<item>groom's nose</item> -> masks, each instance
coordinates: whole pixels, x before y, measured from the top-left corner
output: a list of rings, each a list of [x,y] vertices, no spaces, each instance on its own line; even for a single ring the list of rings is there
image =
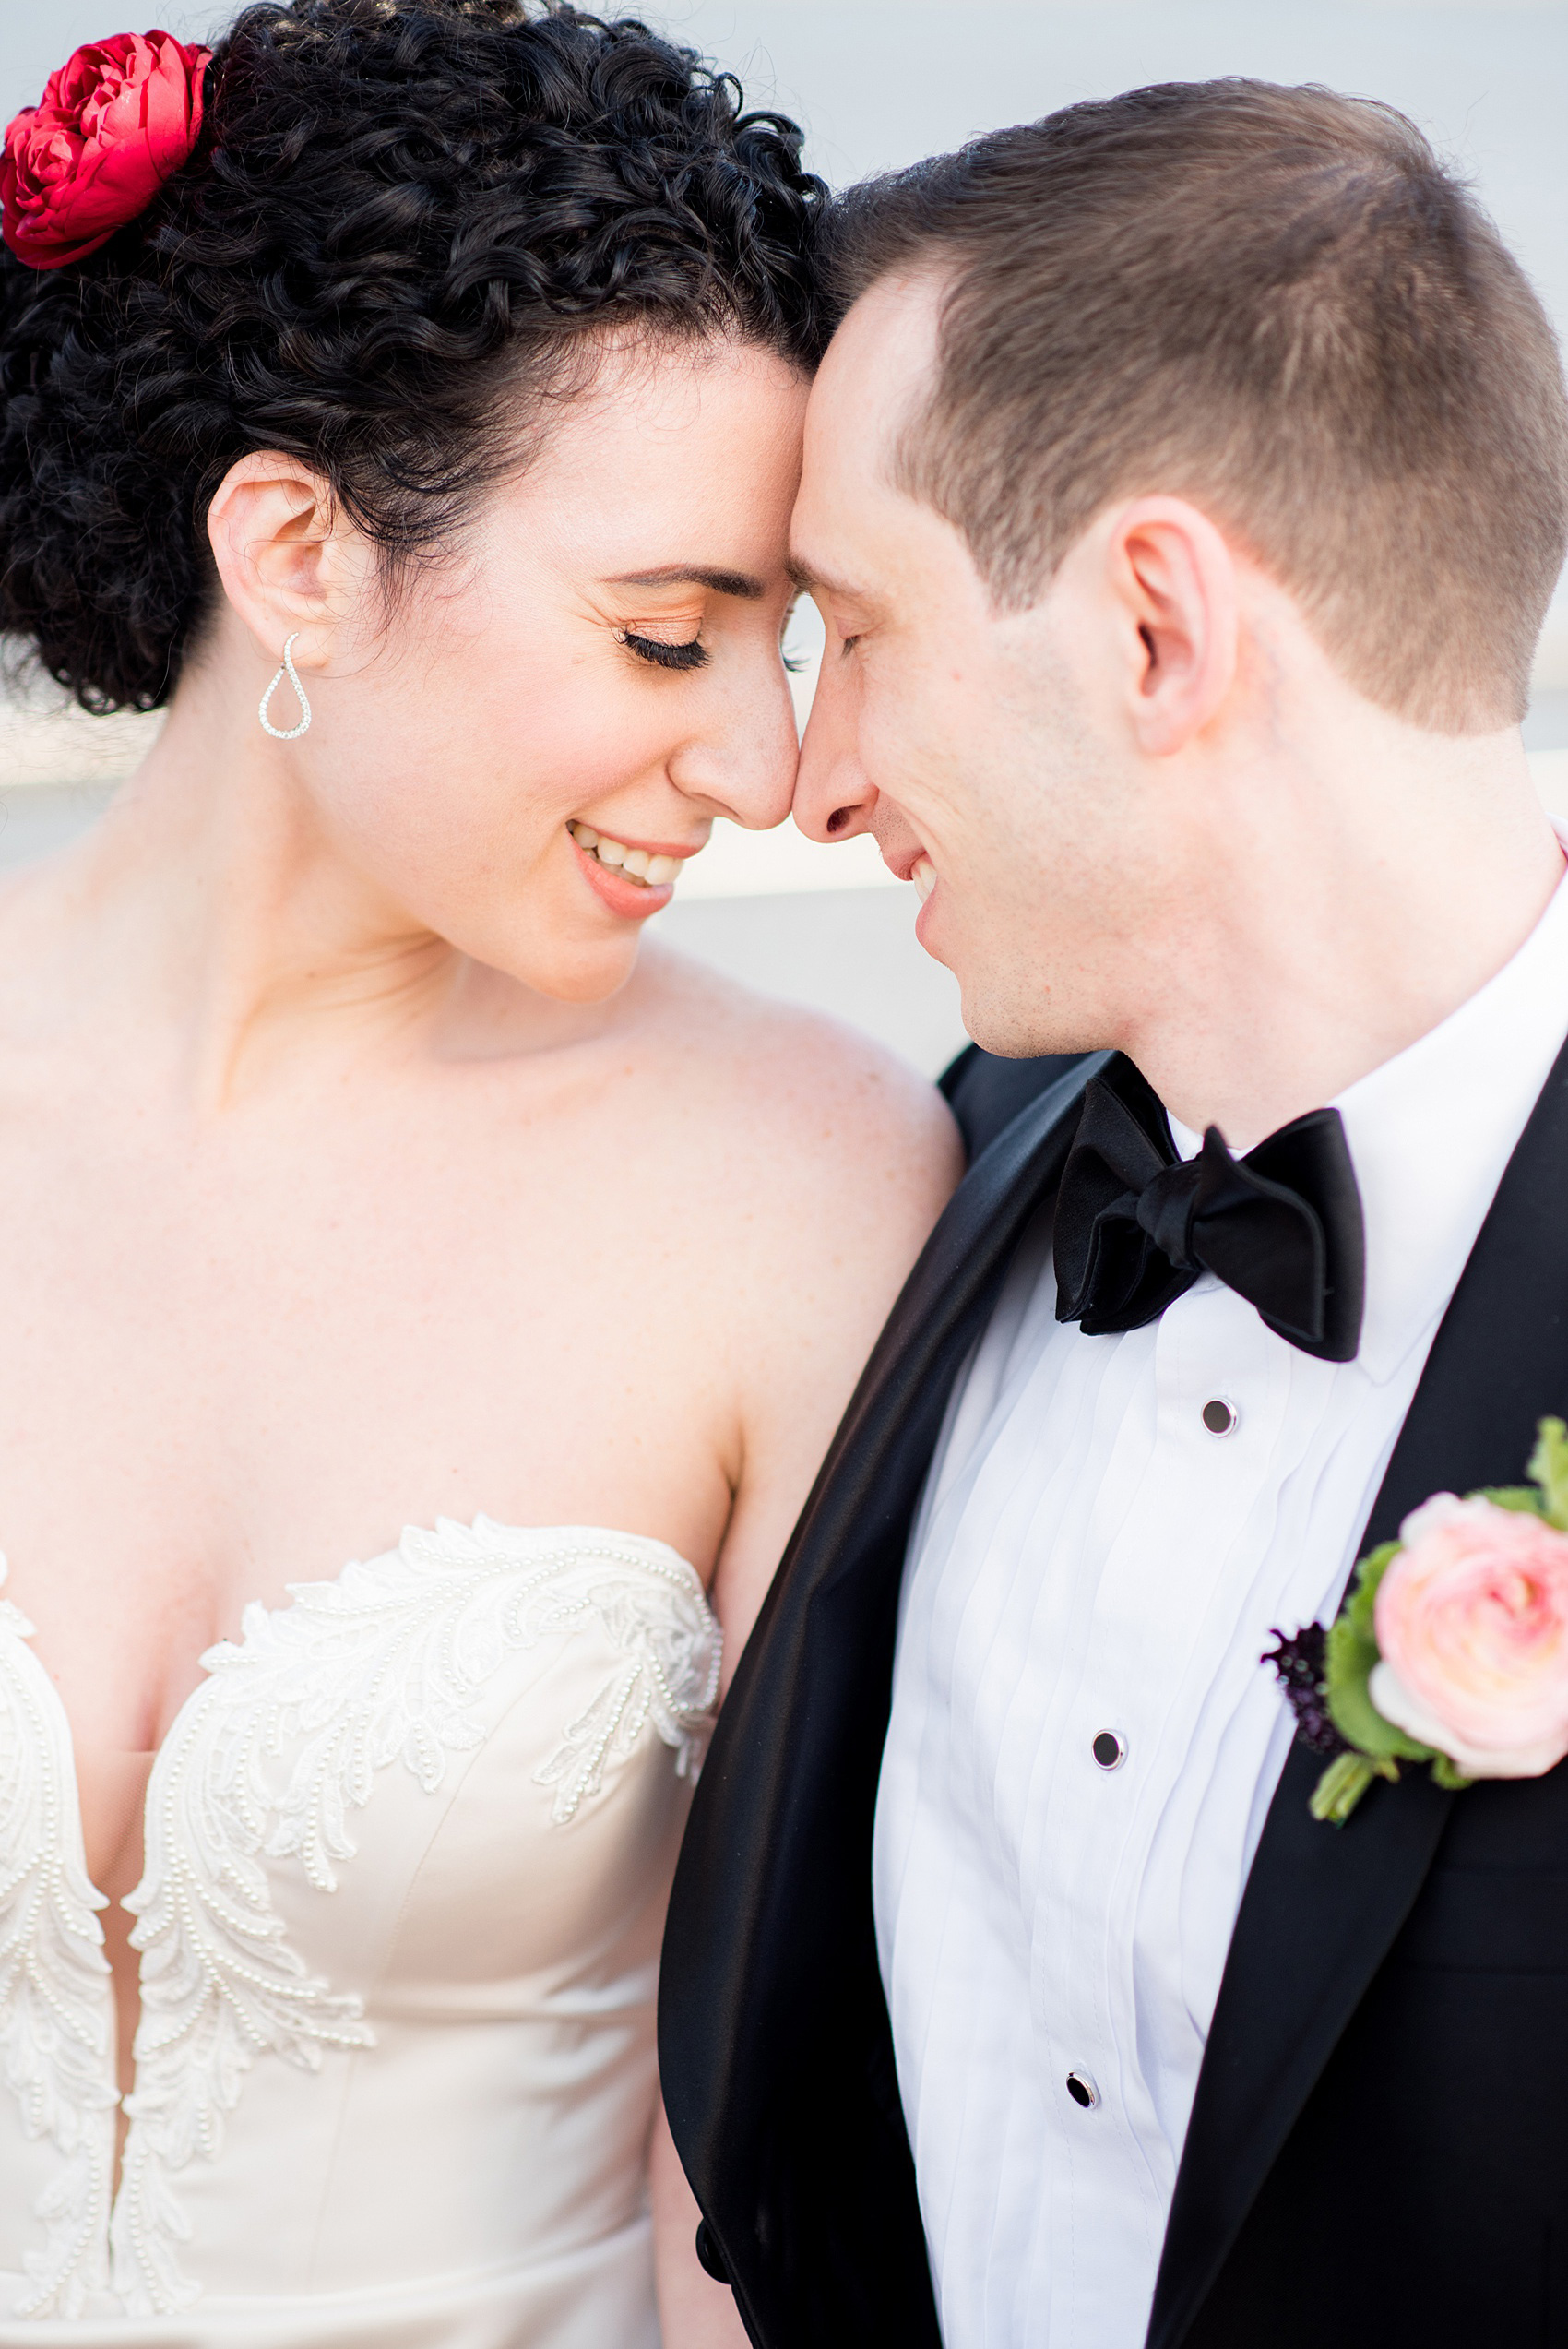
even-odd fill
[[[792,810],[795,825],[811,839],[830,844],[869,830],[877,793],[861,764],[854,696],[833,675],[830,663],[825,660],[802,744]]]

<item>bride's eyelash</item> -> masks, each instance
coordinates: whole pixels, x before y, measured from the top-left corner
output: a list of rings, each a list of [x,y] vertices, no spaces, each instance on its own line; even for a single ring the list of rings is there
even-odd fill
[[[795,674],[803,673],[809,667],[806,656],[781,653],[782,665],[789,674]]]
[[[709,656],[707,649],[697,638],[681,643],[670,643],[644,637],[629,630],[619,631],[619,641],[639,658],[669,670],[692,671],[705,667]]]

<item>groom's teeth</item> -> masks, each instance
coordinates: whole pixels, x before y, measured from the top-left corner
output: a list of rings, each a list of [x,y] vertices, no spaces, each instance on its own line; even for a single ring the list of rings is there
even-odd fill
[[[679,876],[683,860],[674,856],[659,855],[605,838],[587,824],[573,819],[565,827],[577,846],[586,853],[594,854],[604,866],[618,870],[649,887],[660,887],[674,882]]]
[[[923,856],[917,861],[912,869],[911,877],[922,904],[928,899],[936,886],[937,876],[930,857]]]

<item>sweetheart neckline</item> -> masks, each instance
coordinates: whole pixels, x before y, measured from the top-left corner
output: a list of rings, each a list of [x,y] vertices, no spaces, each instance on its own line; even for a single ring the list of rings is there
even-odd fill
[[[572,1523],[517,1526],[479,1512],[469,1525],[442,1514],[428,1524],[404,1523],[397,1542],[368,1558],[350,1557],[334,1576],[284,1583],[285,1601],[277,1606],[254,1598],[242,1604],[239,1639],[222,1635],[201,1652],[196,1660],[203,1675],[175,1710],[162,1736],[151,1748],[104,1748],[147,1761],[149,1774],[173,1738],[186,1711],[209,1685],[216,1665],[242,1649],[254,1618],[272,1620],[287,1616],[313,1594],[341,1590],[350,1576],[398,1552],[410,1536],[440,1539],[453,1532],[478,1537],[482,1530],[508,1540],[534,1535],[624,1543],[664,1556],[693,1579],[702,1606],[712,1616],[708,1589],[695,1566],[671,1545],[657,1538],[614,1528]],[[7,1553],[0,1548],[0,1628],[19,1636],[43,1675],[64,1715],[80,1816],[80,1785],[77,1770],[75,1734],[53,1674],[33,1644],[37,1630],[23,1610],[4,1594],[10,1570]],[[111,1896],[100,1895],[102,1907],[125,1906]]]
[[[87,1871],[80,1782],[74,1730],[58,1687],[33,1642],[36,1630],[23,1611],[3,1595],[9,1570],[7,1555],[0,1549],[0,1631],[15,1635],[36,1667],[58,1714],[70,1762],[69,1778],[82,1877],[95,1911],[116,1909],[134,1916],[132,1902],[146,1873],[146,1836],[153,1778],[193,1709],[208,1696],[217,1672],[242,1656],[258,1628],[286,1619],[312,1599],[343,1592],[353,1577],[400,1553],[410,1539],[440,1541],[453,1535],[476,1539],[498,1536],[508,1542],[533,1536],[576,1542],[626,1544],[669,1561],[689,1578],[698,1603],[715,1630],[720,1631],[698,1569],[671,1545],[657,1538],[612,1528],[574,1524],[512,1526],[480,1512],[469,1525],[441,1515],[429,1525],[404,1524],[398,1543],[366,1559],[350,1557],[334,1576],[284,1584],[286,1603],[274,1607],[260,1600],[246,1601],[242,1610],[239,1639],[223,1636],[202,1651],[197,1660],[203,1675],[176,1709],[159,1745],[148,1749],[119,1749],[147,1763],[147,1784],[137,1806],[145,1848],[137,1888],[118,1898],[105,1893]]]

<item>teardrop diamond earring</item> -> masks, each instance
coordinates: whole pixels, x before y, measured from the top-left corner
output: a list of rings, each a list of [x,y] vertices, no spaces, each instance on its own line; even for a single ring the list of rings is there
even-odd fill
[[[291,647],[298,640],[299,631],[287,638],[283,650],[281,664],[272,678],[261,699],[258,711],[259,722],[267,734],[276,740],[288,741],[298,739],[307,732],[312,722],[312,711],[291,658]],[[295,693],[301,713],[299,721],[291,729],[279,729],[271,723],[267,712],[273,695],[286,675]]]

